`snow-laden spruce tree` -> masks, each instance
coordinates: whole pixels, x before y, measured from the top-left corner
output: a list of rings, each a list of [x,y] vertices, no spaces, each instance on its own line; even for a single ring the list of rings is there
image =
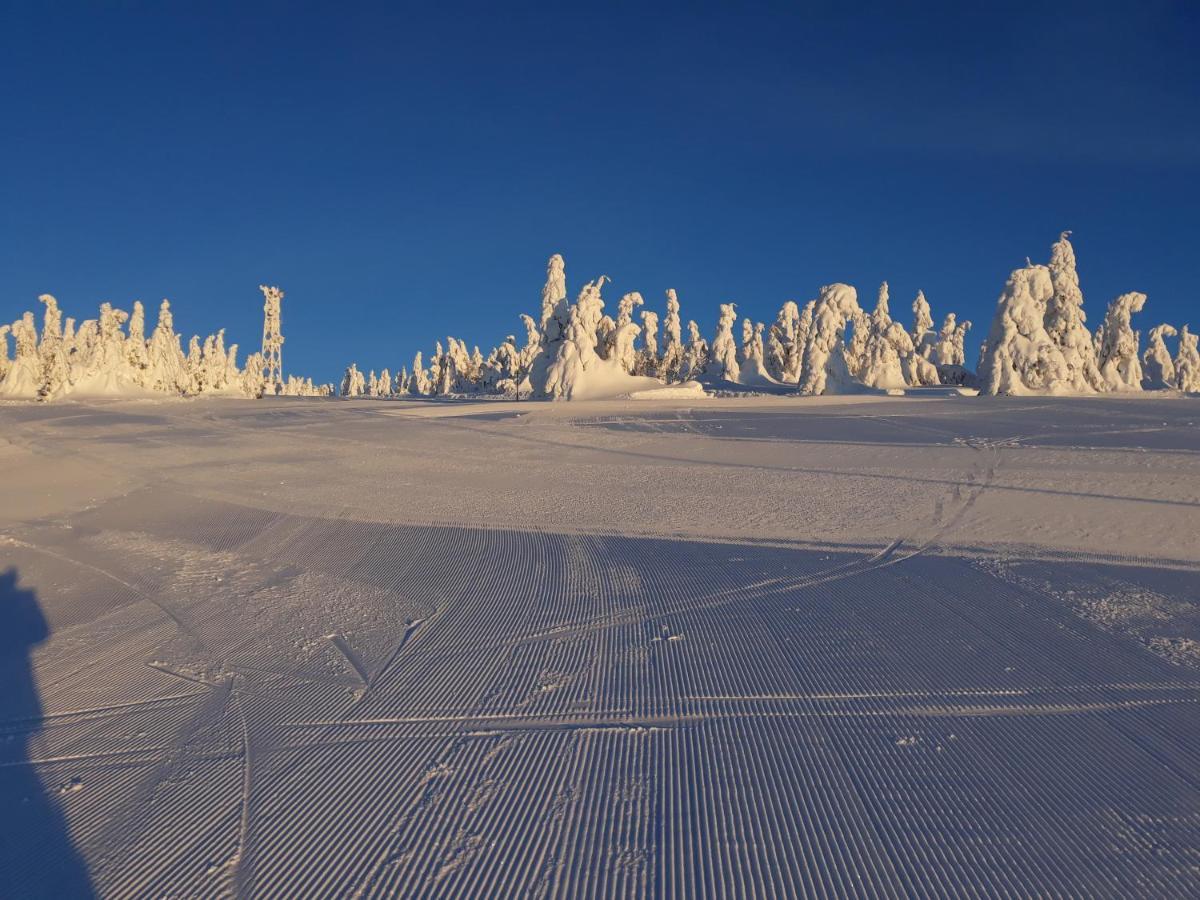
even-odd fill
[[[714,378],[727,380],[735,383],[739,381],[740,369],[738,361],[738,349],[732,331],[736,318],[735,303],[720,304],[717,331],[711,347],[710,359],[706,372]]]
[[[621,370],[629,374],[634,374],[639,357],[634,347],[634,341],[641,330],[633,321],[634,308],[645,304],[641,294],[637,292],[629,292],[622,296],[618,303],[618,314],[614,326],[607,336],[608,350],[606,356],[616,361]]]
[[[768,332],[764,364],[768,372],[776,381],[787,382],[787,367],[789,355],[796,342],[796,329],[799,318],[799,310],[795,301],[788,300],[783,304]]]
[[[1046,305],[1054,290],[1047,266],[1030,264],[1013,271],[998,301],[978,375],[981,383],[981,394],[1023,395],[1065,393],[1071,390],[1070,374],[1061,349],[1048,335],[1044,324]]]
[[[154,388],[151,382],[149,349],[145,334],[145,311],[141,301],[134,301],[128,323],[125,345],[127,365],[137,386],[145,388]]]
[[[657,313],[649,310],[643,310],[640,314],[642,321],[643,348],[638,357],[635,374],[654,377],[658,375],[659,363],[658,332],[659,318]]]
[[[424,368],[422,355],[421,351],[417,351],[414,357],[413,364],[413,370],[410,385],[410,393],[417,396],[422,396],[429,395],[431,391],[431,383],[428,371]]]
[[[850,321],[863,318],[854,288],[841,282],[822,287],[813,309],[813,320],[805,346],[798,390],[803,395],[818,395],[854,389],[854,382],[847,361],[847,350],[844,340],[847,325]]]
[[[687,324],[688,330],[688,342],[685,348],[680,371],[680,380],[686,381],[694,379],[705,373],[709,363],[710,355],[708,343],[703,337],[697,324],[694,320],[689,320]]]
[[[157,325],[151,336],[148,347],[149,365],[148,379],[153,390],[171,393],[184,392],[189,388],[186,365],[180,342],[182,338],[173,330],[173,317],[168,299],[161,302]]]
[[[545,365],[537,365],[530,377],[535,394],[554,399],[571,399],[579,386],[583,383],[588,370],[597,367],[601,360],[596,351],[598,340],[598,328],[603,315],[602,286],[608,280],[606,275],[583,286],[574,305],[570,307],[567,324],[558,338],[550,340],[544,348]]]
[[[15,357],[0,388],[0,396],[17,399],[34,399],[38,397],[42,386],[42,361],[38,352],[38,335],[33,313],[27,310],[21,319],[12,322],[11,330],[15,345]]]
[[[1161,389],[1173,387],[1175,383],[1175,365],[1163,338],[1177,336],[1176,328],[1165,323],[1152,328],[1149,333],[1149,344],[1143,357],[1143,368],[1144,386],[1149,389]]]
[[[913,354],[913,344],[907,332],[890,317],[888,282],[883,282],[880,287],[875,308],[869,317],[861,315],[855,317],[855,334],[852,343],[858,354],[853,366],[848,365],[852,374],[865,385],[882,389],[902,389],[907,386],[902,364],[904,358]]]
[[[1188,325],[1185,324],[1179,332],[1179,345],[1176,357],[1174,361],[1175,377],[1175,385],[1179,390],[1190,393],[1200,392],[1200,350],[1198,346],[1199,335],[1190,333]]]
[[[568,321],[569,315],[566,287],[565,264],[563,257],[559,254],[554,254],[548,259],[546,281],[542,290],[541,301],[541,314],[539,326],[542,343],[548,343],[559,339]]]
[[[1086,316],[1083,306],[1084,300],[1080,287],[1073,247],[1068,239],[1071,232],[1065,230],[1052,246],[1049,268],[1053,289],[1045,314],[1045,329],[1050,338],[1062,353],[1067,366],[1069,386],[1072,392],[1085,393],[1109,390],[1100,372],[1091,335],[1086,325]]]
[[[922,290],[918,290],[917,295],[913,303],[912,308],[914,319],[913,327],[910,335],[917,354],[926,359],[930,358],[935,340],[935,334],[933,330],[933,320],[930,306]]]
[[[378,392],[378,379],[373,369],[369,370],[364,394],[372,397],[376,396]]]
[[[1142,372],[1139,357],[1139,333],[1131,328],[1131,315],[1142,310],[1146,300],[1146,294],[1138,292],[1128,292],[1114,299],[1109,305],[1100,334],[1100,349],[1097,362],[1105,383],[1110,391],[1140,391],[1142,387]]]
[[[681,380],[684,360],[684,351],[681,334],[680,306],[675,289],[667,289],[666,294],[666,302],[667,310],[663,327],[664,346],[658,373],[668,384]]]
[[[68,358],[70,348],[65,344],[62,326],[62,316],[56,300],[52,295],[44,294],[39,296],[39,301],[46,305],[39,348],[39,355],[41,359],[41,380],[38,393],[39,399],[46,400],[55,399],[68,391],[70,387],[69,379],[70,373]]]
[[[344,374],[340,388],[340,395],[344,397],[357,397],[361,396],[365,393],[366,387],[364,377],[357,367],[355,363],[351,363]]]

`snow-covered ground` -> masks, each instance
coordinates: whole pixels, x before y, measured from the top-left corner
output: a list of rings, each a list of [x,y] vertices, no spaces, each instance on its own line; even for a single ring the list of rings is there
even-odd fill
[[[0,867],[11,895],[189,896],[846,895],[1196,896],[1200,881],[1200,405],[1181,396],[972,398],[934,391],[927,396],[685,398],[568,403],[192,400],[0,405],[0,666],[0,802],[6,810]]]

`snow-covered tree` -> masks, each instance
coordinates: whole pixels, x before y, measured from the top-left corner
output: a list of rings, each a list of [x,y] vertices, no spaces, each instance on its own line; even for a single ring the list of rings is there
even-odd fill
[[[422,354],[419,350],[414,356],[413,367],[410,385],[410,391],[413,395],[422,396],[428,395],[431,391],[431,383],[428,371],[424,368]]]
[[[185,360],[180,344],[180,336],[173,331],[173,317],[168,299],[161,302],[157,325],[151,336],[148,347],[149,371],[147,378],[150,387],[157,391],[174,393],[187,391],[190,387]]]
[[[1174,337],[1178,333],[1174,327],[1164,323],[1152,328],[1149,333],[1149,344],[1143,357],[1144,386],[1153,389],[1173,388],[1175,381],[1175,367],[1170,353],[1164,341],[1164,337]]]
[[[740,370],[737,345],[734,338],[732,329],[736,319],[735,303],[720,304],[717,331],[711,349],[710,360],[706,372],[717,379],[724,379],[735,383],[739,381]]]
[[[134,301],[129,319],[125,344],[127,364],[134,381],[139,387],[152,388],[150,369],[150,360],[148,344],[145,335],[145,311],[141,301]]]
[[[12,362],[9,352],[8,338],[11,331],[11,325],[3,323],[0,327],[0,384],[2,384],[11,366]]]
[[[1190,333],[1186,323],[1179,332],[1179,345],[1176,357],[1174,361],[1175,377],[1175,385],[1179,390],[1190,393],[1200,392],[1200,350],[1198,346],[1199,335]]]
[[[1060,349],[1067,367],[1070,391],[1087,393],[1109,389],[1099,369],[1092,337],[1087,327],[1074,250],[1069,240],[1070,231],[1064,231],[1052,246],[1049,267],[1053,289],[1045,314],[1045,329],[1052,342]]]
[[[1146,300],[1146,294],[1138,292],[1128,292],[1114,299],[1109,305],[1100,334],[1100,349],[1097,362],[1102,376],[1110,391],[1140,391],[1142,387],[1142,372],[1139,357],[1139,334],[1131,328],[1131,315],[1142,310]]]
[[[608,352],[607,357],[616,361],[621,370],[633,375],[638,364],[638,355],[634,347],[634,341],[641,330],[633,321],[634,308],[645,304],[642,295],[637,292],[630,292],[622,296],[618,303],[618,314],[614,326],[607,336]]]
[[[42,362],[38,352],[38,336],[33,313],[26,311],[22,318],[12,323],[11,330],[15,344],[15,357],[0,387],[0,396],[21,399],[33,399],[38,397],[42,384]]]
[[[568,321],[560,340],[553,341],[545,347],[549,355],[543,378],[533,385],[535,394],[555,399],[571,399],[584,380],[587,372],[601,361],[596,351],[599,339],[598,330],[603,314],[601,290],[608,277],[603,276],[583,287],[575,303],[570,309]]]
[[[39,301],[46,305],[39,349],[41,361],[41,377],[38,393],[39,399],[47,400],[55,398],[69,390],[69,376],[68,349],[64,344],[61,313],[56,300],[52,295],[44,294],[39,296]]]
[[[998,301],[979,372],[982,393],[1018,395],[1064,393],[1071,390],[1071,377],[1061,349],[1048,335],[1044,325],[1046,305],[1053,292],[1049,269],[1044,266],[1031,264],[1013,271]]]
[[[847,361],[847,353],[844,337],[847,325],[850,321],[863,318],[854,288],[841,282],[822,287],[813,309],[812,325],[807,337],[798,387],[800,393],[806,395],[818,395],[851,389],[853,381]]]
[[[366,392],[366,386],[364,377],[357,367],[355,363],[351,363],[347,369],[343,377],[340,389],[340,395],[344,397],[357,397],[361,396]]]
[[[933,322],[930,306],[922,290],[918,290],[917,295],[912,306],[914,317],[913,329],[910,335],[917,354],[927,359],[930,357],[934,341]]]
[[[542,343],[548,343],[559,339],[568,321],[569,313],[566,288],[565,265],[563,257],[559,254],[554,254],[548,260],[546,281],[541,294],[541,314],[539,329],[542,335]]]
[[[638,362],[635,368],[635,374],[650,376],[657,376],[659,367],[658,342],[658,334],[659,318],[657,313],[649,310],[643,310],[640,315],[642,320],[643,349],[638,356]]]
[[[667,289],[666,294],[667,311],[663,327],[664,346],[658,373],[668,383],[680,381],[684,359],[684,350],[681,337],[680,307],[675,289]]]
[[[785,383],[795,383],[798,377],[799,362],[802,355],[802,343],[798,347],[797,332],[800,321],[800,311],[795,301],[788,300],[784,303],[768,333],[764,364],[769,375],[776,380]]]
[[[687,324],[688,330],[688,341],[681,364],[680,379],[685,381],[693,379],[706,372],[710,359],[710,355],[708,343],[702,336],[698,324],[693,320],[689,320]]]

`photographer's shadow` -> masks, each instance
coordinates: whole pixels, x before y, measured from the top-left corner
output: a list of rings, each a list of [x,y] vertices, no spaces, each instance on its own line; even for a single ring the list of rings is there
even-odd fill
[[[47,796],[47,788],[58,789],[55,785],[43,785],[29,758],[30,745],[44,722],[30,657],[32,650],[50,635],[35,593],[20,586],[16,568],[0,572],[0,896],[30,898],[84,898],[94,896],[87,871],[72,843],[63,817],[56,803]],[[70,790],[77,782],[67,781],[64,790]]]

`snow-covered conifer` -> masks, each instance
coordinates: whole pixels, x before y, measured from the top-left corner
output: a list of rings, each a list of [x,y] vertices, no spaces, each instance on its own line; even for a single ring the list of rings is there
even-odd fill
[[[414,395],[421,396],[428,395],[431,390],[431,385],[429,374],[423,364],[422,352],[418,351],[414,357],[412,374],[410,384],[410,392]]]
[[[1102,328],[1100,350],[1097,361],[1102,376],[1110,391],[1140,391],[1142,387],[1142,372],[1139,357],[1139,334],[1131,328],[1131,315],[1142,310],[1146,300],[1146,294],[1138,292],[1128,292],[1114,299],[1109,305]]]
[[[1083,308],[1084,300],[1080,287],[1073,247],[1068,239],[1071,232],[1065,230],[1052,246],[1049,267],[1053,289],[1053,293],[1047,303],[1045,318],[1045,329],[1049,337],[1061,351],[1067,367],[1070,391],[1088,393],[1108,389],[1099,369],[1092,337],[1086,326],[1086,315]]]
[[[1071,390],[1070,374],[1061,350],[1046,332],[1044,324],[1046,305],[1053,292],[1049,269],[1044,266],[1030,264],[1013,271],[998,301],[979,371],[982,393],[1016,395],[1064,393]]]
[[[664,380],[670,383],[680,380],[684,359],[684,351],[681,338],[680,306],[675,289],[667,289],[666,294],[666,302],[667,310],[663,325],[664,346],[658,373]]]
[[[546,281],[542,291],[540,328],[543,344],[559,339],[568,321],[569,311],[567,299],[564,258],[559,254],[554,254],[548,260]]]
[[[691,380],[702,374],[707,370],[710,358],[708,342],[702,337],[698,324],[693,320],[689,320],[687,324],[688,328],[688,342],[685,348],[680,370],[680,380]]]
[[[914,321],[911,338],[917,353],[927,359],[931,355],[934,335],[932,330],[933,322],[930,306],[922,290],[918,290],[916,298],[912,306]]]
[[[148,385],[154,390],[166,392],[185,392],[189,386],[185,360],[180,344],[180,336],[173,330],[173,317],[168,300],[164,299],[161,303],[157,325],[151,336],[148,347],[149,363]]]
[[[23,314],[22,318],[12,323],[11,330],[15,345],[15,357],[0,388],[0,396],[21,399],[33,399],[38,397],[42,384],[42,363],[38,350],[38,336],[33,313],[28,311]]]
[[[856,319],[863,319],[854,288],[846,284],[836,283],[821,288],[819,296],[813,307],[812,324],[807,336],[798,388],[800,394],[813,395],[832,393],[851,388],[853,381],[847,361],[847,351],[844,340],[847,323]]]
[[[0,327],[0,384],[2,384],[11,366],[12,362],[9,352],[8,338],[11,331],[11,325],[3,323]]]
[[[659,364],[658,345],[658,330],[659,320],[658,313],[644,309],[641,313],[642,324],[643,349],[638,356],[638,362],[635,368],[635,374],[651,376],[658,375]]]
[[[603,315],[602,287],[608,278],[602,275],[598,280],[585,284],[575,303],[570,309],[568,323],[559,340],[551,342],[546,348],[549,355],[541,377],[532,385],[536,394],[555,399],[571,399],[577,388],[583,383],[586,372],[601,360],[596,351],[599,339],[598,331]]]
[[[1200,392],[1200,350],[1198,346],[1199,335],[1190,333],[1188,326],[1184,324],[1179,334],[1179,345],[1176,357],[1174,361],[1175,375],[1175,385],[1179,390],[1190,393]]]
[[[54,399],[69,389],[69,365],[67,357],[67,349],[64,344],[61,313],[56,300],[52,295],[44,294],[38,298],[46,306],[39,349],[41,360],[41,376],[38,394],[39,399],[46,400]]]
[[[706,371],[715,378],[738,382],[740,371],[738,360],[738,349],[734,339],[732,329],[736,319],[735,303],[720,304],[717,331],[712,345],[709,365]]]
[[[784,303],[768,333],[764,364],[771,377],[778,381],[794,384],[798,371],[789,371],[789,363],[793,356],[798,360],[800,355],[796,351],[797,331],[800,315],[798,305],[790,300]]]
[[[1174,327],[1164,323],[1152,328],[1149,333],[1149,344],[1143,357],[1143,371],[1145,388],[1160,389],[1175,386],[1175,367],[1170,353],[1164,341],[1164,337],[1174,337],[1178,333]]]

